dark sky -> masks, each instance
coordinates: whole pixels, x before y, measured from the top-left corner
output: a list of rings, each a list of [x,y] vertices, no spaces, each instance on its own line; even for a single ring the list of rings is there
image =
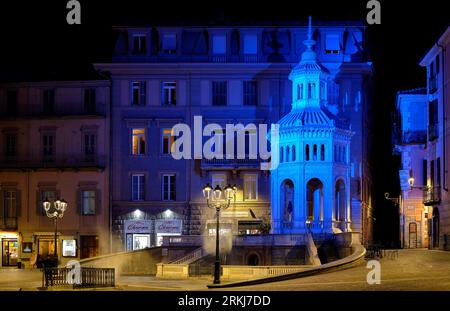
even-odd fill
[[[112,43],[111,25],[124,24],[221,24],[228,23],[251,24],[276,24],[285,21],[305,22],[308,15],[313,15],[313,20],[365,20],[367,0],[311,1],[211,1],[160,1],[144,1],[128,0],[108,1],[80,0],[82,8],[82,25],[70,26],[66,24],[66,0],[52,1],[0,1],[0,80],[6,81],[40,79],[78,79],[92,77],[92,62],[107,61],[110,54]],[[387,242],[396,240],[398,216],[395,207],[383,199],[383,192],[388,191],[394,195],[397,190],[397,168],[391,155],[390,134],[391,113],[394,106],[396,91],[425,86],[425,70],[418,65],[419,60],[449,25],[449,16],[442,0],[428,0],[417,4],[413,1],[381,0],[381,25],[369,26],[370,52],[374,67],[375,95],[373,101],[374,140],[373,149],[376,216],[376,239]]]

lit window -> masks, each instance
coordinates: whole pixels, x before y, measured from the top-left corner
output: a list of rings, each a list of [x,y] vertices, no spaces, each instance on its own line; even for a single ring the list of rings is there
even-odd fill
[[[145,179],[143,174],[135,174],[133,175],[132,176],[132,200],[135,201],[140,201],[144,200],[145,188]]]
[[[142,129],[132,129],[132,154],[135,155],[144,155],[145,153],[145,146],[146,144],[145,129],[140,128]]]
[[[162,105],[176,105],[176,82],[163,82],[162,85]]]
[[[162,153],[165,155],[170,154],[172,145],[174,142],[175,137],[173,136],[172,135],[172,130],[170,129],[164,129],[163,132],[163,138],[162,145],[163,143],[162,149]]]
[[[131,101],[132,99],[132,105],[137,106],[141,106],[145,105],[146,101],[146,82],[144,81],[133,81],[132,84],[132,96]]]
[[[176,198],[176,190],[175,175],[171,174],[165,174],[167,175],[163,175],[162,184],[162,196],[164,201],[174,201]]]
[[[245,175],[244,178],[244,200],[250,201],[251,200],[257,200],[257,175]]]
[[[162,50],[164,54],[175,54],[177,49],[176,34],[164,34],[162,38]]]
[[[146,43],[147,45],[146,35],[144,34],[135,34],[137,35],[133,35],[133,53],[137,54],[141,54],[146,53],[147,48]]]
[[[226,36],[224,35],[213,35],[212,38],[212,45],[213,51],[212,49],[213,54],[225,54],[226,52]]]
[[[82,215],[95,215],[96,203],[96,191],[94,190],[85,190],[81,191],[81,202],[82,206],[81,207]]]
[[[244,35],[244,54],[257,54],[257,35],[255,34],[246,34],[248,35]]]

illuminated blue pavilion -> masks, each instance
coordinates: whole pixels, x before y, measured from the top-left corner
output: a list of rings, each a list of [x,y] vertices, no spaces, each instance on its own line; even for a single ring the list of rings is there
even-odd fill
[[[336,233],[351,231],[350,188],[350,171],[349,156],[352,133],[350,123],[338,113],[337,103],[328,101],[327,85],[331,80],[328,70],[319,64],[315,53],[312,48],[316,42],[312,38],[311,17],[309,23],[307,40],[303,42],[307,49],[303,52],[300,63],[294,67],[288,78],[292,81],[292,110],[279,121],[279,151],[280,163],[277,169],[271,171],[271,200],[273,233],[278,234],[300,233],[310,230],[314,233]]]

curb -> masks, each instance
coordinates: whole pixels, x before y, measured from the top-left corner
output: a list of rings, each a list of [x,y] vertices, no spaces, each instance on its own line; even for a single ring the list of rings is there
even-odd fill
[[[222,284],[210,284],[206,286],[210,289],[223,288],[254,285],[275,282],[293,279],[300,278],[317,274],[340,270],[341,269],[346,269],[359,264],[361,260],[364,260],[364,256],[366,252],[365,248],[361,245],[354,245],[355,250],[351,255],[342,259],[313,268],[303,271],[280,275],[256,279],[251,280],[231,282]]]

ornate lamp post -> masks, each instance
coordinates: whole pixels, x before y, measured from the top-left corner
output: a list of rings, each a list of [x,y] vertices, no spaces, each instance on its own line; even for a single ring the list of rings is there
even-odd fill
[[[63,199],[59,200],[58,198],[55,202],[51,202],[46,198],[43,203],[43,206],[46,213],[47,217],[54,220],[55,227],[54,244],[54,256],[57,264],[58,257],[57,252],[57,222],[58,218],[63,218],[65,212],[67,208],[67,202]]]
[[[235,198],[237,187],[235,186],[228,185],[223,189],[218,185],[213,189],[208,183],[203,189],[203,196],[206,198],[207,206],[212,209],[215,209],[216,213],[216,255],[214,267],[214,279],[213,284],[220,284],[220,259],[219,236],[220,225],[219,223],[220,215],[220,211],[227,209],[230,205],[232,198]]]

